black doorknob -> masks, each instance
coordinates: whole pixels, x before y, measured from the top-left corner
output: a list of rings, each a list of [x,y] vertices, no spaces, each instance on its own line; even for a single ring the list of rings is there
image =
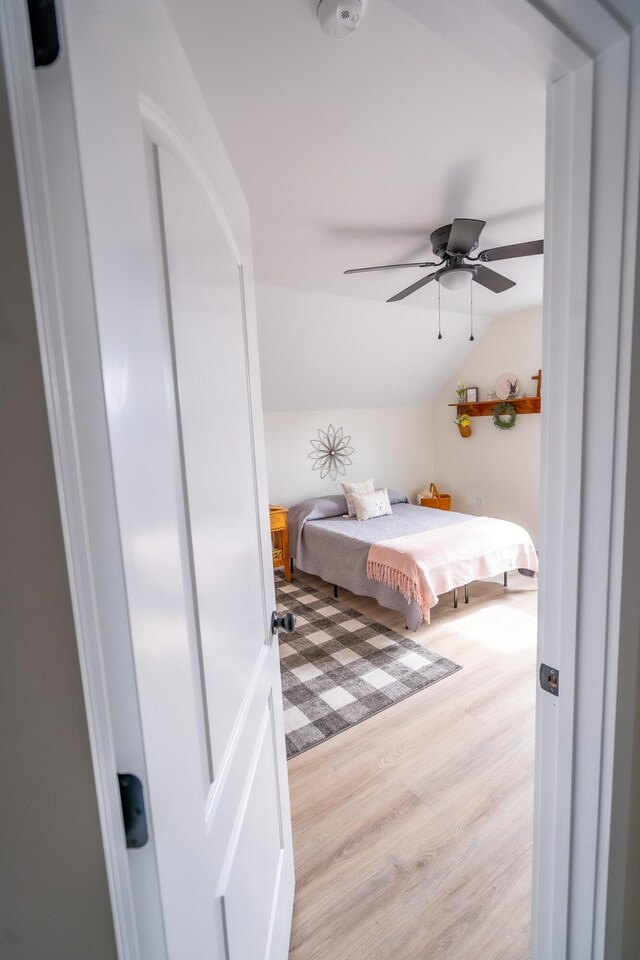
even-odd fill
[[[287,633],[291,633],[295,630],[296,624],[296,618],[294,614],[290,612],[285,613],[282,617],[278,617],[275,611],[272,613],[271,626],[273,635],[280,629]]]

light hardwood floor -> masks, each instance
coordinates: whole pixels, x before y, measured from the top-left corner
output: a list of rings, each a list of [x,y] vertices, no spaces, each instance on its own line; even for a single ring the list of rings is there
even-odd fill
[[[432,623],[412,634],[397,614],[341,590],[340,600],[464,666],[460,671],[288,762],[297,882],[290,960],[525,960],[529,958],[537,583],[513,572],[506,591],[501,582],[473,583],[469,605],[453,610],[450,594],[432,612]],[[316,578],[296,575],[330,594],[332,589]]]

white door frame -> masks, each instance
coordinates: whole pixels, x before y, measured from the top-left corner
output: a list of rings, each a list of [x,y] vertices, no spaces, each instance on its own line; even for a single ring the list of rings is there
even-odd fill
[[[637,649],[620,634],[622,609],[639,623],[638,587],[623,590],[622,574],[632,541],[625,517],[631,379],[640,373],[632,354],[638,205],[640,92],[636,65],[635,90],[630,85],[630,61],[640,53],[640,30],[618,37],[587,64],[557,80],[549,89],[546,230],[548,238],[542,363],[546,370],[545,420],[543,428],[543,561],[546,571],[540,601],[539,662],[560,666],[560,695],[558,700],[538,691],[536,757],[534,907],[534,957],[619,958],[622,915],[614,916],[624,901],[624,860],[610,850],[613,809],[619,826],[625,818],[623,793],[613,791],[612,777],[617,735],[634,722],[635,703],[617,702],[617,676],[636,675]]]
[[[640,468],[637,446],[629,445],[631,409],[640,417],[640,336],[633,337],[633,320],[638,314],[638,186],[640,179],[640,13],[635,0],[461,0],[454,9],[435,0],[395,0],[414,15],[449,34],[454,17],[456,42],[489,56],[508,73],[521,69],[525,82],[537,77],[549,84],[548,97],[544,346],[543,480],[539,658],[560,669],[560,697],[539,693],[537,714],[533,957],[537,960],[579,960],[621,957],[623,937],[630,936],[625,906],[640,624],[639,558],[640,519],[633,515],[628,494]],[[69,362],[49,216],[35,76],[31,67],[25,5],[0,0],[0,23],[51,430],[106,859],[120,958],[138,957],[135,915],[114,775],[116,764],[100,625],[95,598],[96,567],[89,536],[88,491],[77,452],[77,419],[69,389]]]
[[[67,211],[70,236],[78,234],[84,223],[84,212],[74,187],[64,197],[50,197],[38,77],[32,67],[31,39],[26,4],[0,0],[0,40],[11,116],[47,408],[83,688],[117,951],[121,960],[145,960],[138,938],[138,925],[116,776],[117,770],[137,772],[146,783],[140,725],[130,724],[133,761],[117,758],[114,731],[119,720],[111,714],[108,685],[108,651],[103,639],[106,625],[100,614],[97,582],[107,563],[112,569],[122,565],[117,538],[117,517],[112,483],[99,483],[99,475],[112,479],[97,334],[88,324],[74,325],[75,314],[93,317],[91,276],[86,247],[78,246],[77,310],[69,304],[56,256],[52,207],[61,202]],[[59,162],[69,165],[69,181],[80,182],[70,115],[54,117],[70,135]],[[114,527],[111,550],[97,555],[94,533],[99,512],[105,527]],[[82,355],[87,368],[81,384],[73,374]],[[110,624],[110,632],[129,631],[126,623]],[[135,687],[131,661],[124,666]]]

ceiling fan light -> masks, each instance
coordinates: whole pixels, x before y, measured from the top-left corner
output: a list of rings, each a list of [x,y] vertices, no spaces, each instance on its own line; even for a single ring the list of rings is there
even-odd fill
[[[439,274],[437,278],[442,287],[449,290],[459,290],[469,287],[473,276],[473,268],[458,267],[457,268],[446,270]]]

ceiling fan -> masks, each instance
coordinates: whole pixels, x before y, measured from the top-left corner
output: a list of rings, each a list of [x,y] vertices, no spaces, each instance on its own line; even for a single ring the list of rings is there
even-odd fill
[[[486,249],[474,257],[469,256],[478,246],[480,236],[486,221],[456,218],[452,223],[438,228],[431,233],[430,239],[434,253],[441,261],[397,264],[360,268],[345,270],[346,274],[410,267],[424,268],[435,267],[440,268],[402,290],[386,302],[393,302],[403,299],[435,279],[444,287],[455,289],[462,287],[471,279],[495,293],[500,293],[514,286],[515,282],[482,264],[489,262],[543,254],[543,240],[539,240]]]

